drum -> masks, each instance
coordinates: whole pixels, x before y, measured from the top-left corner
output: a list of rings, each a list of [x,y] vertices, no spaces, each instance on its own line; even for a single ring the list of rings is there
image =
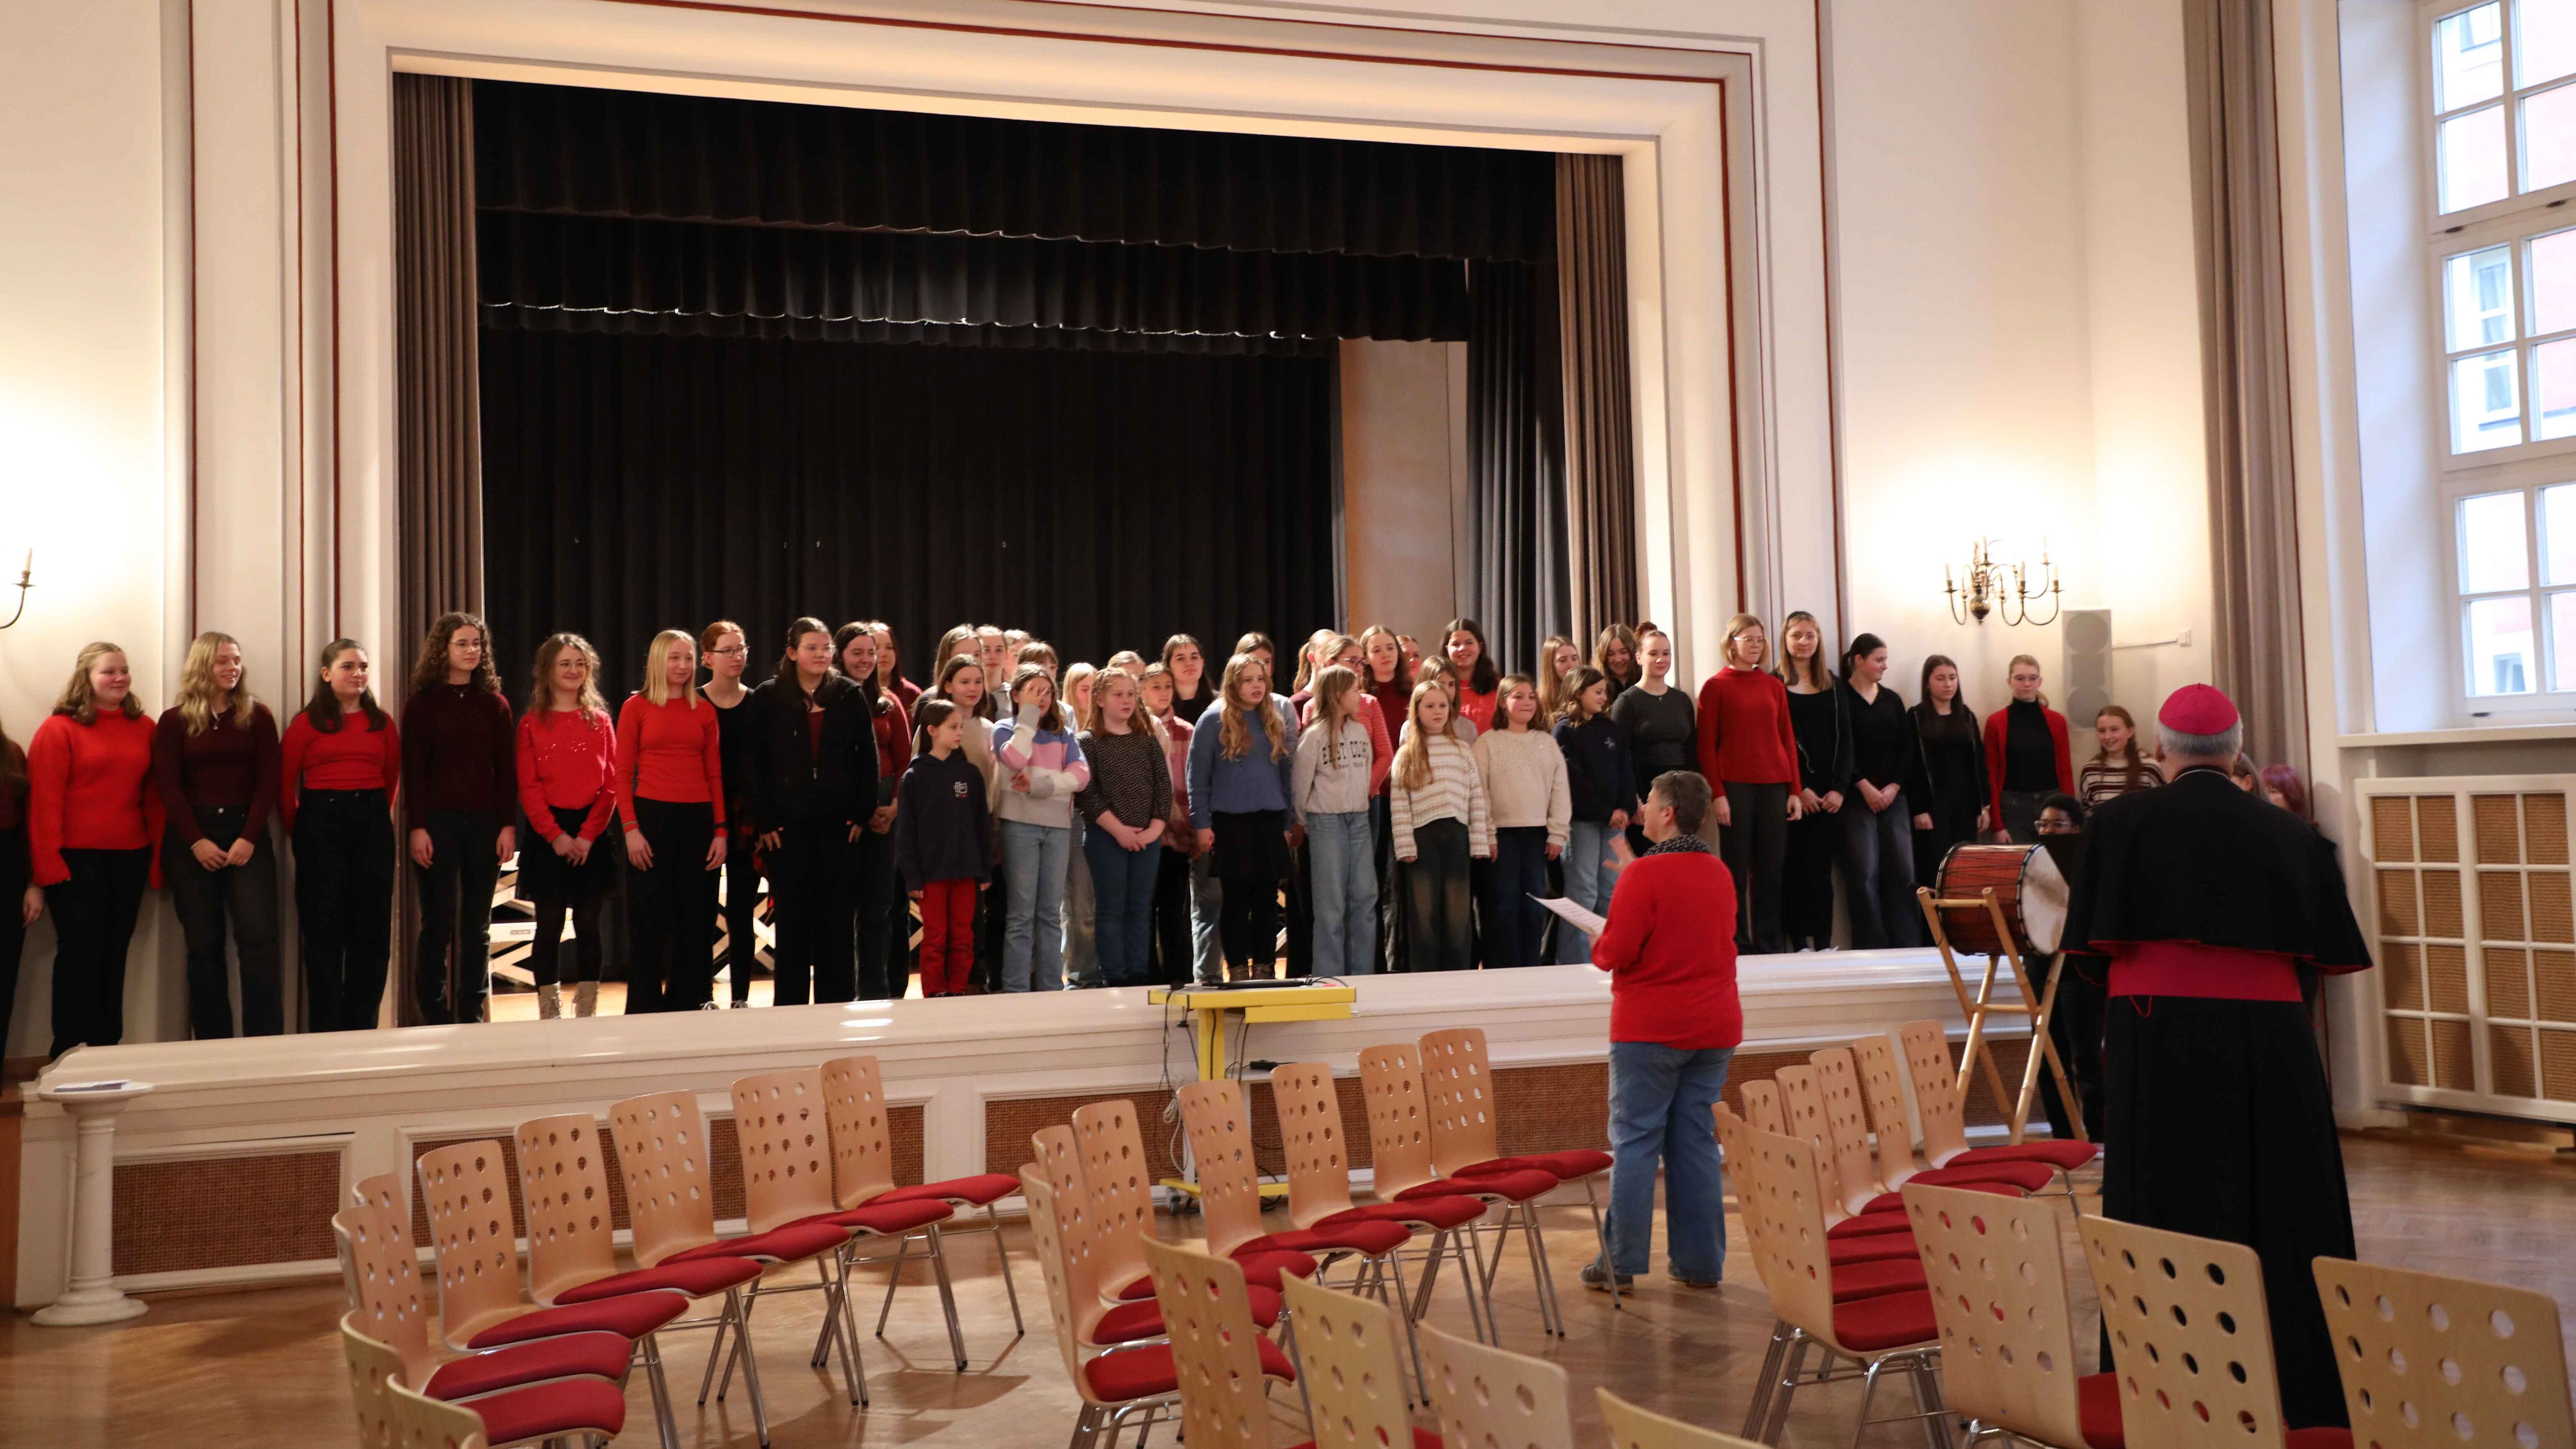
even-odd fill
[[[1982,903],[1982,892],[1992,889],[2016,948],[2023,957],[2053,953],[2058,948],[2068,909],[2068,884],[2048,851],[2039,845],[1963,843],[1952,848],[1941,864],[1935,896],[1943,902],[1975,902],[1940,907],[1941,927],[1954,950],[1981,955],[2003,955],[2004,944],[1996,935],[1993,919]]]

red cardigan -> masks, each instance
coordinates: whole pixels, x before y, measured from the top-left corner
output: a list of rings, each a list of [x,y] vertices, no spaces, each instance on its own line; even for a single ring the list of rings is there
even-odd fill
[[[1752,784],[1797,783],[1797,751],[1782,681],[1768,672],[1723,668],[1703,684],[1697,698],[1697,748],[1700,773],[1720,793],[1727,782]]]
[[[1983,722],[1983,742],[1990,793],[1993,828],[2001,829],[2004,768],[2009,711],[2008,706],[1990,711]],[[2072,765],[2068,722],[2060,712],[2043,705],[2042,710],[2053,740],[2058,793],[2076,794],[2076,776]]]
[[[1612,974],[1611,1042],[1655,1042],[1684,1050],[1731,1048],[1742,1043],[1743,1022],[1736,981],[1736,893],[1729,871],[1716,855],[1701,850],[1640,857],[1622,871],[1604,929],[1593,945],[1592,964]]]

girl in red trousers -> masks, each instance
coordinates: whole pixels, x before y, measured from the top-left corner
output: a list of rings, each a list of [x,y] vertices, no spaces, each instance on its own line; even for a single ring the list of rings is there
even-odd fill
[[[963,752],[967,716],[952,699],[924,698],[918,722],[928,748],[912,761],[898,789],[894,830],[896,863],[909,896],[919,905],[923,927],[920,963],[922,995],[931,997],[966,993],[975,957],[974,920],[977,897],[988,879],[993,847],[983,770]]]
[[[536,652],[529,710],[519,722],[515,754],[519,799],[530,830],[530,848],[521,853],[516,894],[536,907],[536,930],[530,957],[542,1020],[562,1015],[558,968],[561,929],[568,911],[575,929],[576,1016],[595,1013],[601,962],[601,903],[616,881],[614,857],[596,844],[616,814],[617,734],[596,684],[597,654],[584,638],[569,633],[550,636]],[[658,1001],[658,983],[637,982],[638,997]]]

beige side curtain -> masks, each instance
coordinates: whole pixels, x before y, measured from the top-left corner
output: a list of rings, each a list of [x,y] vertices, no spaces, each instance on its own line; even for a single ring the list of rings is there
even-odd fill
[[[1563,389],[1565,486],[1573,635],[1588,658],[1599,631],[1612,622],[1634,622],[1640,615],[1635,508],[1635,469],[1626,276],[1622,157],[1613,155],[1559,154],[1556,159],[1559,345]]]
[[[2201,312],[2214,601],[2213,682],[2236,702],[2245,719],[2247,750],[2257,763],[2307,766],[2304,660],[2299,589],[2271,0],[2185,0],[2187,80]]]
[[[472,81],[458,78],[399,73],[393,77],[396,320],[398,637],[378,644],[382,693],[391,705],[407,692],[408,671],[431,621],[450,609],[482,610],[483,588]],[[399,909],[391,983],[398,1023],[413,1024],[411,871],[397,870]]]

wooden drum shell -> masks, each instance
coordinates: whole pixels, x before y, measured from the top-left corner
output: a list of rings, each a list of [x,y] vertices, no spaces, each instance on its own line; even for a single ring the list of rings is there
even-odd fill
[[[2025,958],[2052,953],[2057,949],[2066,917],[2067,885],[2049,853],[2039,845],[1962,843],[1953,847],[1943,859],[1934,894],[1939,901],[1965,903],[1937,907],[1941,927],[1954,952],[2001,956],[2007,949],[1981,896],[1990,888],[2012,936],[2012,947]]]

